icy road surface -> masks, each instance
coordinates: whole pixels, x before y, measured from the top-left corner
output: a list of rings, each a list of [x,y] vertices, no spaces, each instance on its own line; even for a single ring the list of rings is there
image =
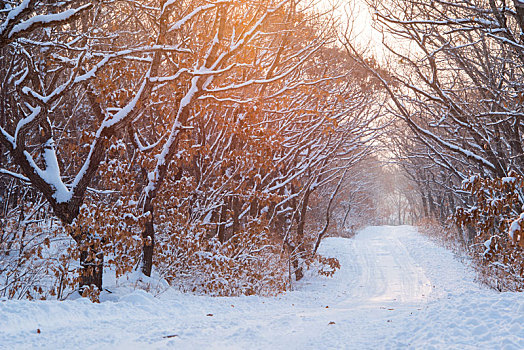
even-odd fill
[[[320,247],[322,255],[338,257],[342,266],[332,279],[309,275],[290,292],[277,298],[246,297],[236,298],[212,298],[169,291],[156,298],[141,290],[120,296],[116,300],[93,304],[85,300],[54,302],[0,301],[0,349],[314,349],[524,349],[524,295],[520,293],[499,293],[480,287],[473,282],[474,275],[448,251],[436,245],[409,226],[391,227],[368,227],[353,239],[327,238]]]

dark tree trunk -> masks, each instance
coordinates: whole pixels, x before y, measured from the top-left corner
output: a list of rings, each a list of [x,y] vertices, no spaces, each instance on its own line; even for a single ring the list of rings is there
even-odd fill
[[[145,225],[144,230],[142,234],[143,244],[142,267],[142,273],[146,276],[150,277],[151,275],[153,263],[153,257],[155,241],[154,223],[153,219],[154,208],[151,201],[147,201],[144,212],[149,212],[150,216]]]
[[[221,212],[219,217],[218,232],[218,238],[221,243],[223,243],[226,241],[225,230],[225,225],[227,218],[227,204],[223,203],[221,207]]]
[[[154,217],[154,206],[152,202],[156,196],[156,189],[155,191],[148,193],[144,201],[144,207],[143,212],[150,215],[144,226],[144,229],[142,233],[143,244],[142,253],[142,273],[146,276],[150,277],[152,271],[155,242]],[[178,168],[174,176],[174,181],[177,181],[181,179],[184,173],[183,168]],[[166,170],[164,168],[163,170],[162,180],[165,175]],[[167,170],[167,164],[166,167]]]
[[[232,231],[232,235],[234,235],[240,231],[240,214],[241,204],[239,199],[235,197],[232,200],[232,212],[233,220]]]
[[[311,192],[312,192],[310,186],[306,191],[304,196],[300,213],[299,220],[297,228],[297,236],[298,244],[297,251],[295,255],[292,260],[292,265],[294,268],[296,280],[298,281],[304,277],[303,270],[299,263],[299,258],[304,254],[304,249],[302,245],[304,236],[304,231],[306,219],[308,205]]]
[[[292,265],[294,270],[296,281],[297,281],[301,280],[304,276],[303,270],[301,266],[299,266],[299,262],[298,259],[293,259],[292,261]]]
[[[80,246],[80,264],[82,268],[80,274],[79,291],[81,295],[86,287],[94,285],[100,290],[102,290],[103,269],[103,264],[104,256],[100,246],[100,240],[91,240],[85,244]]]

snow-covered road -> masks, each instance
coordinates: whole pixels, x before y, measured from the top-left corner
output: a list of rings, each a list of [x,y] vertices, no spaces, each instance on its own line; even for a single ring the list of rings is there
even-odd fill
[[[0,301],[0,349],[171,349],[401,349],[524,349],[524,295],[517,293],[498,293],[480,287],[473,282],[474,274],[447,251],[417,233],[415,228],[407,226],[393,227],[368,227],[353,239],[327,238],[320,247],[322,255],[338,257],[342,266],[332,279],[309,274],[293,291],[275,298],[248,297],[234,298],[212,298],[169,291],[156,298],[140,290],[121,297],[117,301],[92,304],[84,300],[54,302]]]

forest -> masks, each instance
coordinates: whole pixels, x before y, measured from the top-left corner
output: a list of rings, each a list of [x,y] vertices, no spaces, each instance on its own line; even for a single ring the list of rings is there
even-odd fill
[[[381,53],[359,41],[357,6],[310,0],[5,0],[0,9],[0,296],[9,299],[67,299],[76,293],[97,302],[108,280],[130,280],[137,287],[151,292],[159,288],[158,280],[184,292],[216,296],[273,295],[292,289],[310,268],[330,277],[341,267],[337,258],[318,253],[323,238],[330,236],[351,237],[366,225],[416,223],[471,257],[482,282],[500,291],[522,291],[524,287],[524,118],[524,0],[390,1],[363,0],[362,6],[373,16],[374,35],[380,38]]]

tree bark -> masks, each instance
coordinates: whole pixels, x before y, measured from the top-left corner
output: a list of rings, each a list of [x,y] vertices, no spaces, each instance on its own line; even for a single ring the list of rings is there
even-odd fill
[[[308,202],[309,204],[309,198],[312,191],[309,184],[308,187],[304,195],[297,228],[297,238],[299,242],[297,246],[297,254],[293,257],[292,264],[294,268],[295,272],[296,281],[300,280],[304,277],[303,270],[299,263],[299,257],[305,252],[301,244],[303,241],[305,224],[307,212]]]
[[[79,293],[82,294],[86,287],[89,287],[93,285],[100,290],[102,290],[103,274],[103,264],[104,256],[100,245],[100,241],[95,239],[86,239],[87,243],[80,245],[80,264],[82,268],[80,272]]]
[[[142,273],[146,276],[150,277],[152,272],[153,260],[154,249],[155,243],[154,218],[154,208],[152,202],[152,197],[147,202],[144,207],[144,212],[150,214],[149,219],[146,221],[144,229],[142,233],[143,244],[142,267]]]

